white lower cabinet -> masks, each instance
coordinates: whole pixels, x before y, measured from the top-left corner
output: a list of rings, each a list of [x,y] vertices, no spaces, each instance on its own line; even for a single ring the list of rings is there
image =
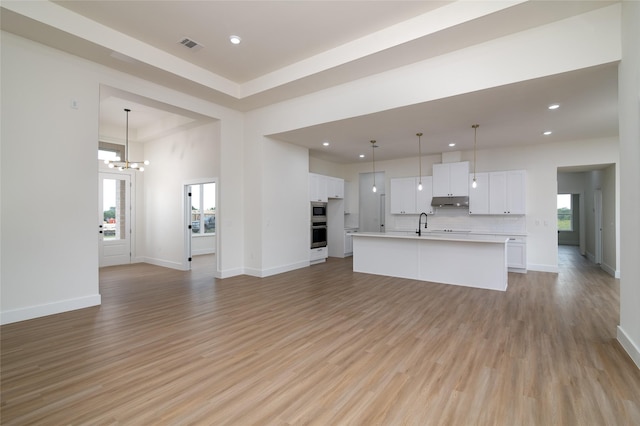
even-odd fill
[[[321,262],[325,261],[328,256],[328,251],[327,247],[319,247],[321,248],[317,248],[311,249],[310,254],[310,262],[313,263]]]
[[[526,272],[527,267],[526,252],[526,241],[525,237],[517,236],[512,237],[508,237],[507,248],[507,265],[510,271],[515,272]]]
[[[345,256],[349,256],[353,254],[353,238],[351,232],[354,232],[350,230],[346,230],[344,234],[344,252]]]

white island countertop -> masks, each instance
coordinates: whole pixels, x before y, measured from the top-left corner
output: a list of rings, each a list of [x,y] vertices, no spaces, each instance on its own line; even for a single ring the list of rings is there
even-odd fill
[[[448,284],[505,291],[507,287],[507,236],[483,235],[467,233],[434,233],[426,232],[419,236],[415,234],[364,232],[353,233],[353,271]]]
[[[509,239],[505,236],[500,236],[493,234],[458,233],[452,232],[454,233],[422,231],[421,236],[408,232],[404,233],[400,232],[397,233],[393,232],[384,233],[380,232],[360,232],[353,234],[358,236],[383,238],[404,239],[427,240],[464,241],[465,242],[473,242],[490,243],[503,244]]]

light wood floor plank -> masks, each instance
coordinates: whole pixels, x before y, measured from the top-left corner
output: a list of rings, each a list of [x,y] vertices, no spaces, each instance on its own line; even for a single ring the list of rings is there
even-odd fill
[[[144,264],[105,268],[100,271],[102,306],[1,326],[1,421],[3,425],[109,425],[113,424],[320,425],[636,425],[640,424],[640,372],[615,340],[619,314],[619,283],[571,248],[560,247],[560,273],[509,274],[509,291],[499,292],[353,273],[350,259],[330,259],[327,263],[263,279],[245,276],[214,280],[212,262],[196,258],[194,271],[182,272]]]

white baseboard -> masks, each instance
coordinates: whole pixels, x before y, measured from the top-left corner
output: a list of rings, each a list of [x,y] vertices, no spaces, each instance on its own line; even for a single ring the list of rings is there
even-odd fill
[[[640,349],[628,336],[620,326],[617,326],[617,340],[629,355],[632,359],[638,368],[640,369]]]
[[[532,264],[527,264],[527,270],[532,271],[545,272],[558,273],[559,269],[557,265]]]
[[[204,248],[206,249],[192,250],[192,256],[202,255],[207,254],[215,254],[217,250],[209,248]]]
[[[145,257],[144,260],[145,263],[148,263],[153,265],[165,267],[178,270],[188,270],[188,266],[187,268],[182,264],[177,262],[169,261],[161,259],[157,259],[153,258]]]
[[[254,268],[249,268],[245,269],[245,273],[248,275],[262,278],[266,277],[307,267],[310,265],[310,261],[302,261],[296,263],[262,270]]]
[[[610,275],[616,278],[619,278],[619,272],[614,269],[616,268],[613,268],[605,263],[603,263],[600,265],[601,269],[602,269]]]
[[[98,306],[102,303],[100,293],[95,295],[65,300],[57,302],[27,307],[3,312],[0,313],[0,324],[7,324],[46,316],[94,306]]]
[[[218,278],[222,279],[236,276],[245,274],[245,269],[243,268],[232,268],[234,269],[223,270],[225,271],[216,272],[216,278]]]

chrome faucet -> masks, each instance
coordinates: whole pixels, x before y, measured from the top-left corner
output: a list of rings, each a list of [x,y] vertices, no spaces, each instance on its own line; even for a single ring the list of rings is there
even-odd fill
[[[422,212],[419,217],[419,220],[418,229],[415,233],[419,235],[417,236],[421,236],[421,220],[423,214],[425,217],[425,221],[424,228],[427,229],[427,214],[424,212]]]

